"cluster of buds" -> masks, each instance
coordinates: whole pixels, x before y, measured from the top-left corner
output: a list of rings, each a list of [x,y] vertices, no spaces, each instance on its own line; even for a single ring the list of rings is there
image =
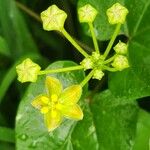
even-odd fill
[[[41,70],[41,67],[28,58],[16,67],[16,70],[18,74],[18,80],[21,82],[36,82],[38,75],[48,74],[53,73],[64,72],[78,70],[91,70],[90,72],[80,84],[71,86],[66,89],[62,90],[62,85],[58,79],[48,76],[46,79],[46,88],[49,94],[37,96],[33,101],[32,104],[35,108],[39,109],[42,114],[44,114],[45,125],[46,125],[49,131],[53,131],[57,127],[59,126],[61,122],[63,117],[65,117],[77,120],[81,120],[83,117],[82,111],[77,103],[79,100],[82,93],[82,88],[91,78],[101,80],[104,75],[105,70],[113,72],[117,71],[121,71],[129,67],[128,58],[127,59],[128,48],[127,44],[120,41],[118,43],[114,48],[113,44],[116,38],[120,31],[121,25],[125,22],[128,11],[125,7],[118,3],[115,3],[112,7],[108,9],[106,13],[108,17],[108,22],[113,25],[116,24],[116,28],[108,45],[104,53],[101,54],[98,44],[94,29],[94,25],[93,24],[96,18],[98,11],[94,7],[89,4],[85,5],[78,9],[78,15],[80,23],[88,23],[89,27],[91,33],[94,46],[94,50],[91,55],[86,53],[86,52],[71,36],[65,29],[64,26],[67,15],[64,11],[60,9],[55,5],[51,6],[46,10],[41,13],[41,17],[43,24],[43,29],[49,31],[56,30],[62,33],[68,40],[85,58],[81,61],[79,65],[70,67],[50,70]],[[115,53],[112,57],[107,58],[113,46]]]

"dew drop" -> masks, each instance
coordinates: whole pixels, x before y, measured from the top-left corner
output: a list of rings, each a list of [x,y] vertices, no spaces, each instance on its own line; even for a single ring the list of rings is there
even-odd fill
[[[106,113],[105,109],[104,111],[103,109],[102,114],[105,115]]]
[[[33,141],[29,146],[31,148],[36,148],[38,143],[37,141]]]
[[[23,134],[19,136],[20,139],[26,141],[28,138],[29,137],[25,134]]]

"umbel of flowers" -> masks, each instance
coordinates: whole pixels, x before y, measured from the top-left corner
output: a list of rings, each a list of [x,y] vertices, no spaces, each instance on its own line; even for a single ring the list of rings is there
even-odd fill
[[[18,75],[18,80],[23,83],[24,82],[36,82],[39,75],[54,73],[71,71],[80,70],[90,70],[89,74],[85,78],[81,83],[77,85],[73,85],[65,89],[63,89],[62,85],[58,79],[48,76],[47,76],[45,80],[46,88],[48,92],[47,95],[38,95],[32,102],[32,106],[39,110],[43,115],[45,124],[48,129],[48,131],[52,131],[59,126],[62,121],[64,117],[71,119],[77,120],[81,120],[83,118],[83,114],[81,108],[77,103],[81,96],[82,92],[82,88],[91,78],[101,80],[105,73],[105,70],[112,72],[121,71],[129,67],[128,59],[126,55],[127,55],[128,51],[128,45],[120,41],[113,47],[114,42],[116,38],[120,31],[121,25],[125,23],[126,17],[128,13],[128,9],[120,4],[116,3],[106,11],[109,23],[116,26],[115,30],[106,49],[102,55],[101,53],[98,44],[93,24],[95,20],[98,13],[99,13],[91,4],[87,4],[82,7],[78,9],[78,18],[81,23],[87,23],[89,27],[91,34],[94,46],[94,51],[89,55],[71,36],[65,29],[64,26],[67,15],[64,11],[60,9],[55,5],[51,6],[46,10],[41,13],[41,17],[43,24],[43,29],[49,31],[55,30],[61,32],[68,40],[84,57],[80,64],[76,66],[69,67],[50,70],[41,70],[41,67],[37,64],[33,62],[30,58],[25,59],[22,63],[16,66],[16,70]],[[109,53],[112,48],[114,49],[114,55],[110,56],[109,57]]]

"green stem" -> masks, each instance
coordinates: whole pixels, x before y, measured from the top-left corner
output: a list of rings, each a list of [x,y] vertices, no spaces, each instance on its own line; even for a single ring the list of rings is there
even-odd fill
[[[41,20],[40,16],[31,10],[21,3],[17,1],[16,0],[16,5],[21,9],[34,18],[38,21],[41,22]]]
[[[94,73],[94,70],[92,70],[80,84],[82,88],[83,86],[84,88],[84,86],[92,77]]]
[[[11,143],[15,143],[15,134],[14,130],[13,130],[9,128],[4,127],[0,127],[0,141],[10,142]]]
[[[64,72],[71,71],[79,70],[84,69],[84,67],[79,65],[80,66],[75,66],[71,67],[61,68],[50,70],[44,70],[39,72],[39,75],[47,74],[54,73]]]
[[[76,44],[76,42],[64,28],[61,32],[63,33],[63,34],[75,48],[85,57],[89,57],[89,56],[78,44],[77,42]]]
[[[117,54],[115,54],[115,55],[106,60],[105,60],[103,64],[107,64],[114,60],[114,58],[115,58]]]
[[[111,49],[116,38],[120,31],[121,25],[122,24],[117,24],[116,28],[109,43],[107,47],[105,52],[104,53],[104,57],[105,59],[108,55]]]
[[[98,44],[94,30],[93,24],[92,23],[88,23],[89,25],[89,26],[91,33],[94,45],[95,49],[97,53],[101,53],[100,52]]]
[[[108,71],[113,72],[119,71],[115,68],[112,68],[107,66],[103,66],[103,70],[104,69]]]

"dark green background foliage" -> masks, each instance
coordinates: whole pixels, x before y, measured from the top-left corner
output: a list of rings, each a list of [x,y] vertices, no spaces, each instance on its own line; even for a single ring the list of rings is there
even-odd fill
[[[60,68],[75,65],[82,60],[82,56],[63,38],[57,32],[47,32],[42,29],[42,24],[29,14],[26,13],[26,9],[22,10],[14,0],[0,0],[0,150],[28,150],[32,149],[41,150],[115,150],[150,150],[150,97],[150,0],[77,0],[79,1],[71,0],[36,0],[32,1],[24,0],[18,0],[18,1],[38,14],[52,4],[56,4],[68,13],[68,18],[65,24],[67,31],[76,38],[82,47],[86,49],[89,54],[93,46],[87,24],[79,24],[77,14],[77,8],[85,4],[89,3],[97,9],[99,13],[95,20],[94,25],[100,48],[104,51],[114,30],[115,26],[109,25],[106,15],[106,11],[114,2],[119,2],[127,7],[129,11],[126,23],[122,26],[121,31],[115,42],[116,43],[120,40],[129,43],[129,56],[130,68],[121,72],[111,73],[107,73],[100,83],[94,80],[90,81],[89,88],[85,87],[80,103],[84,113],[84,120],[77,122],[68,120],[64,120],[60,127],[53,132],[48,133],[43,123],[43,118],[40,113],[31,106],[31,102],[33,98],[43,92],[44,88],[44,76],[39,78],[37,82],[31,84],[27,83],[23,84],[19,83],[16,78],[15,66],[24,59],[29,57],[39,64],[43,68]],[[62,81],[64,87],[81,82],[85,76],[83,71],[54,74],[53,75]]]

